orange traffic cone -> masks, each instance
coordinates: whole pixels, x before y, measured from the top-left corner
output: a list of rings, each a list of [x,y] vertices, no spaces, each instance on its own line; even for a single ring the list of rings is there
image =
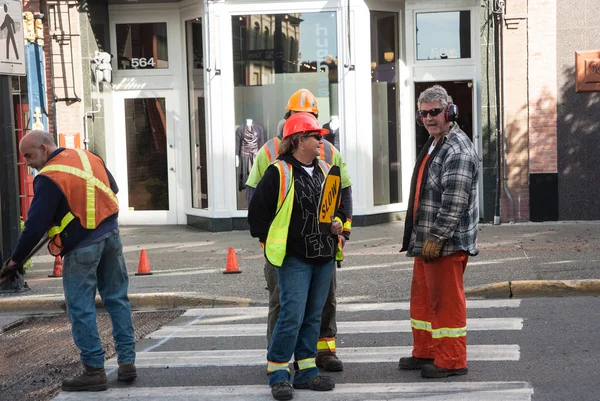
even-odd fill
[[[134,274],[137,276],[142,275],[152,275],[152,272],[150,271],[150,267],[146,251],[145,249],[141,249],[140,257],[138,267],[138,272]]]
[[[241,270],[239,270],[236,254],[234,249],[230,247],[228,249],[228,253],[226,265],[226,270],[222,273],[226,274],[230,274],[241,273]]]
[[[62,263],[62,259],[60,256],[56,256],[55,259],[54,265],[53,272],[50,276],[49,274],[48,277],[62,277],[62,268],[63,264]]]

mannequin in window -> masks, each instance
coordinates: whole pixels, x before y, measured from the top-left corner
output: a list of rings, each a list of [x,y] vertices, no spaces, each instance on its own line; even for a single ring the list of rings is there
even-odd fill
[[[330,121],[322,127],[330,132],[324,136],[324,140],[325,139],[333,144],[339,151],[340,147],[339,130],[339,125],[340,127],[338,116],[332,115]]]
[[[263,127],[258,124],[251,119],[246,119],[245,123],[239,126],[236,130],[236,168],[239,167],[239,175],[238,190],[241,191],[245,189],[245,183],[254,162],[255,157],[258,151],[264,145],[264,132]]]

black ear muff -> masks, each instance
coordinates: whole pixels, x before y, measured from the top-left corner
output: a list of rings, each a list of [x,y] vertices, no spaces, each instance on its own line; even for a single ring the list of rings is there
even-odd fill
[[[419,111],[417,110],[415,115],[416,121],[416,123],[420,126],[424,126],[423,119],[419,113]]]
[[[449,104],[446,111],[445,116],[445,120],[449,122],[452,122],[457,121],[458,115],[458,109],[456,105],[454,104]]]

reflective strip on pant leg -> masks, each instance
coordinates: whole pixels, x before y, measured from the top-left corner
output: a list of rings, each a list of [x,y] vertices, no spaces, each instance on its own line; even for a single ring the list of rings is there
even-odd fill
[[[418,330],[422,330],[430,332],[432,332],[432,327],[430,322],[422,321],[414,319],[411,318],[411,327],[414,329]]]
[[[283,362],[281,363],[268,361],[268,365],[267,370],[270,373],[272,373],[279,370],[285,370],[289,372],[290,372],[289,366],[289,362]]]
[[[316,365],[315,358],[305,358],[307,359],[300,360],[296,362],[298,367],[298,370],[303,370],[312,368],[316,368]]]
[[[432,330],[432,337],[436,339],[447,337],[445,338],[455,338],[462,337],[466,336],[466,329],[467,331],[466,325],[465,327],[459,328],[444,328],[436,329]]]
[[[326,338],[320,338],[317,344],[317,349],[319,353],[326,352],[336,353],[336,346],[335,337],[328,337]]]

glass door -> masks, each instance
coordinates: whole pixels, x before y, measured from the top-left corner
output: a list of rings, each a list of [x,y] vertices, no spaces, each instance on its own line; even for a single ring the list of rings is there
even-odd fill
[[[143,91],[132,94],[118,94],[115,106],[115,117],[117,132],[115,138],[115,147],[117,168],[114,174],[119,186],[120,221],[124,224],[177,224],[176,179],[173,126],[173,115],[171,95],[169,91]]]

